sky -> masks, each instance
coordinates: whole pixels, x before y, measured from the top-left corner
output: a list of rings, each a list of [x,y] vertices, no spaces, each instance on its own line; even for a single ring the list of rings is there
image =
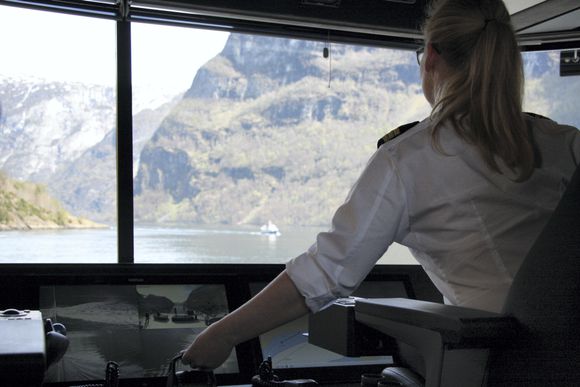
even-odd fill
[[[0,6],[0,36],[9,38],[2,39],[2,50],[0,54],[0,76],[15,76],[36,77],[60,81],[78,81],[110,86],[115,85],[115,21],[76,16],[5,6]],[[228,36],[227,32],[197,30],[192,28],[173,27],[139,23],[132,23],[133,65],[133,85],[136,90],[156,90],[165,95],[173,95],[186,90],[190,86],[197,69],[221,51]],[[509,0],[510,13],[541,0]]]
[[[56,81],[77,81],[114,86],[116,78],[115,67],[116,56],[115,37],[116,32],[115,21],[67,15],[50,12],[30,10],[0,5],[0,36],[12,38],[2,40],[2,49],[0,58],[0,76],[19,76],[43,78]],[[190,86],[197,69],[221,51],[228,37],[227,32],[197,30],[190,28],[163,26],[139,23],[132,23],[132,45],[133,85],[138,88],[142,86],[168,92],[183,92]]]

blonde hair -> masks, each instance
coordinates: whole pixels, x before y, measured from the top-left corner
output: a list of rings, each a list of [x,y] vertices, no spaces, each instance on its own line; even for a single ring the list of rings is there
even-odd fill
[[[445,120],[450,122],[458,135],[466,141],[476,146],[485,162],[492,171],[502,173],[497,159],[518,175],[517,181],[526,180],[534,170],[534,157],[533,144],[522,111],[523,85],[524,81],[522,60],[508,12],[501,0],[443,0],[435,3],[424,25],[425,42],[432,43],[451,70],[441,88],[436,91],[432,117],[434,121],[433,140],[437,145],[438,131]]]

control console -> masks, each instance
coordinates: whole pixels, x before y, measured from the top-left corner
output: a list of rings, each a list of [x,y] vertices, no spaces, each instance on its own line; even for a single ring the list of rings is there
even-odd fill
[[[45,338],[45,328],[41,313],[38,311],[11,309],[0,310],[0,386],[40,386],[42,382],[46,365]]]

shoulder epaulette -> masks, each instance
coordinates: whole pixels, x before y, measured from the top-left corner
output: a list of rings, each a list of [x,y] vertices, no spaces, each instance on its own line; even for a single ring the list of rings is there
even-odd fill
[[[419,123],[419,121],[415,121],[415,122],[410,123],[400,126],[397,128],[389,132],[377,141],[377,147],[378,148],[385,143],[393,139],[402,134],[413,127]]]
[[[534,118],[547,119],[549,120],[549,118],[535,113],[529,112],[525,112],[523,113],[529,116]]]

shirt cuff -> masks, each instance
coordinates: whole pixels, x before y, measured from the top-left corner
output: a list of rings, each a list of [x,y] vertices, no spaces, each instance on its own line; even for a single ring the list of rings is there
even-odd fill
[[[337,297],[330,293],[319,294],[321,287],[314,285],[321,281],[328,282],[324,277],[315,278],[311,275],[315,273],[320,273],[320,269],[316,265],[315,261],[307,252],[287,262],[286,267],[286,272],[304,298],[307,306],[312,313],[317,312],[334,302]],[[324,287],[325,291],[328,288]]]

